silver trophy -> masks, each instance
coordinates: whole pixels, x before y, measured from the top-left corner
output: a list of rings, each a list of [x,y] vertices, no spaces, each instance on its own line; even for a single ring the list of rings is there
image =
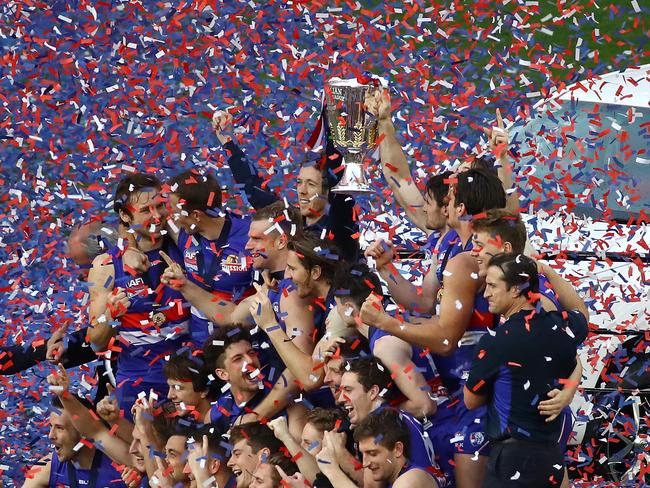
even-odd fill
[[[366,111],[365,106],[365,101],[367,93],[376,87],[359,83],[356,79],[345,80],[338,78],[332,78],[327,83],[326,91],[327,115],[328,124],[332,140],[337,150],[341,152],[343,156],[344,174],[340,181],[331,191],[349,194],[361,194],[374,192],[368,184],[364,174],[363,161],[366,155],[375,148],[378,133],[376,117]]]

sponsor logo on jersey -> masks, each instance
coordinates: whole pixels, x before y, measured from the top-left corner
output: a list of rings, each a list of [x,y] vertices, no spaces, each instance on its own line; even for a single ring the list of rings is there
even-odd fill
[[[222,270],[229,273],[236,272],[244,272],[248,269],[248,264],[245,258],[241,258],[236,255],[232,254],[227,256],[223,260],[221,264]]]

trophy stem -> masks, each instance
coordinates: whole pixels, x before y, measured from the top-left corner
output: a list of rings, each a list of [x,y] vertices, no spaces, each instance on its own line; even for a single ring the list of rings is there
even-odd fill
[[[344,173],[340,181],[331,191],[337,193],[343,193],[353,195],[357,195],[373,193],[373,191],[367,182],[363,166],[364,152],[348,152],[343,155]]]

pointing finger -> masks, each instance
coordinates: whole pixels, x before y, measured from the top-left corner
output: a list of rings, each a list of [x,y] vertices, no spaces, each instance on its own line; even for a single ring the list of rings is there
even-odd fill
[[[159,253],[160,255],[169,267],[171,267],[175,264],[176,264],[165,252],[161,250]]]
[[[504,129],[504,125],[500,110],[497,107],[496,112],[497,124],[498,128],[503,129]]]
[[[288,480],[289,478],[289,477],[286,473],[279,465],[275,465],[275,467],[283,480]]]

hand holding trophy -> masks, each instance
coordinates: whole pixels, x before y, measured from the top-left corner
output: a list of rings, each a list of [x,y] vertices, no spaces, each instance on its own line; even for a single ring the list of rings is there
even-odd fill
[[[375,85],[359,83],[356,79],[347,79],[333,78],[328,81],[325,89],[327,106],[327,119],[332,140],[335,146],[343,155],[344,175],[339,183],[331,191],[355,195],[373,192],[368,184],[364,173],[363,162],[366,155],[377,146],[378,126],[377,118],[366,110],[366,99],[370,91],[375,90]]]

